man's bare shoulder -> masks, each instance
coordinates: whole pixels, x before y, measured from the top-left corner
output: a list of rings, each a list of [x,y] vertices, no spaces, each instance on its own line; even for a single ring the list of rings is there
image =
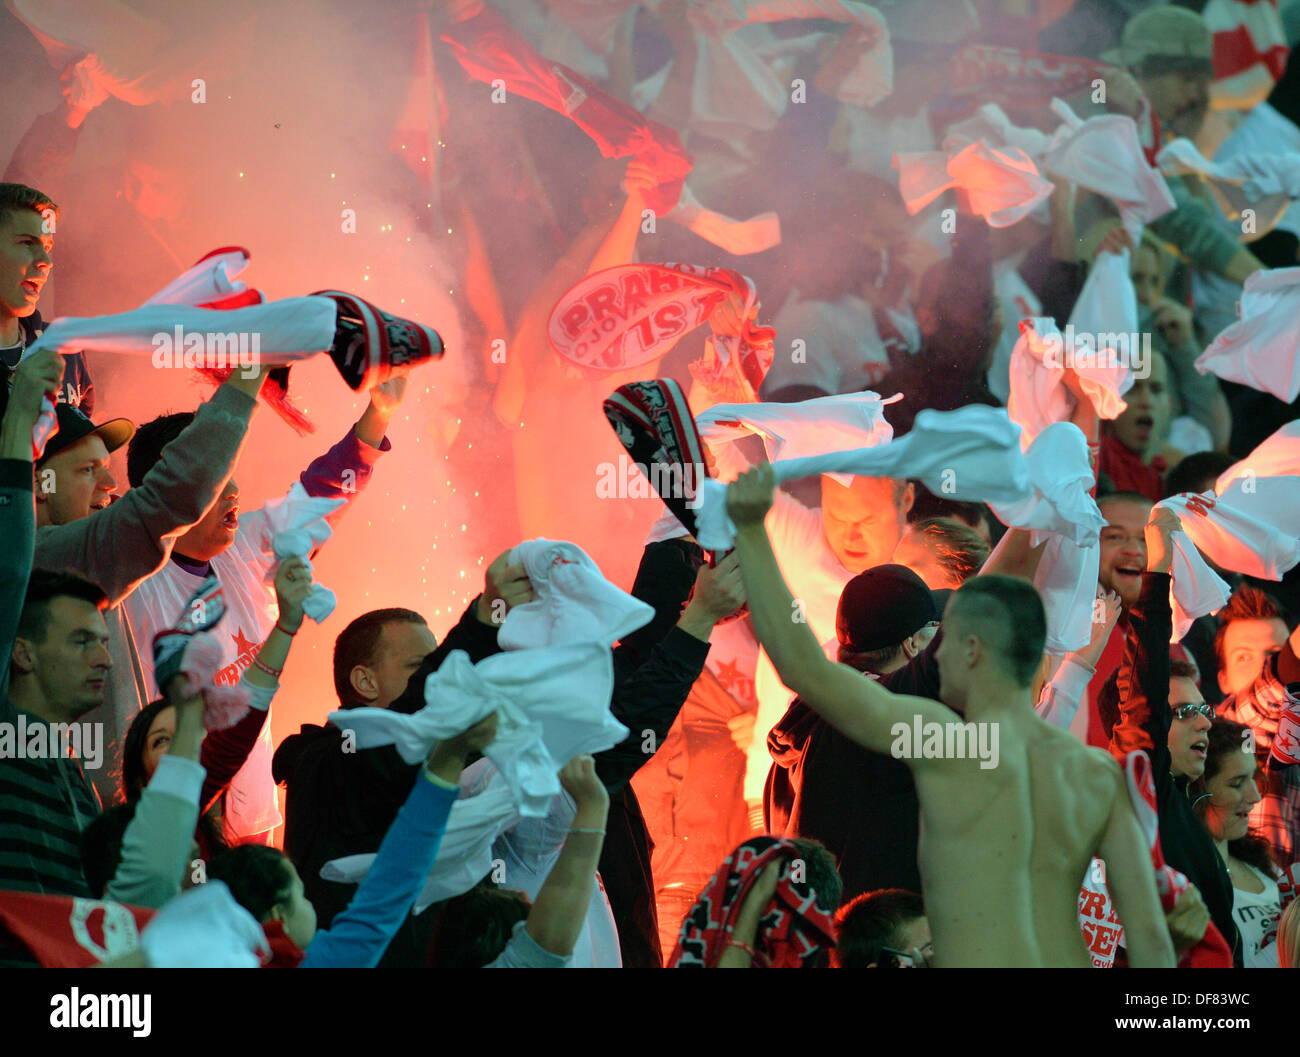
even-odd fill
[[[1033,736],[1036,753],[1040,759],[1047,757],[1056,765],[1068,767],[1070,774],[1075,782],[1085,781],[1096,784],[1098,788],[1113,786],[1122,780],[1122,771],[1118,763],[1108,751],[1082,743],[1073,733],[1059,729],[1039,720],[1035,723]]]

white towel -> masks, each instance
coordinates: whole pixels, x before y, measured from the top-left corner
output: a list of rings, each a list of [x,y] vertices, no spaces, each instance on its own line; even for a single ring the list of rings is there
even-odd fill
[[[192,888],[169,900],[151,919],[141,935],[141,945],[150,968],[259,968],[262,956],[270,956],[270,948],[261,926],[249,912],[236,902],[224,882],[213,880]]]
[[[1007,525],[1030,530],[1032,545],[1047,544],[1033,581],[1042,598],[1047,618],[1046,652],[1060,655],[1084,647],[1089,642],[1099,566],[1099,535],[1106,522],[1090,492],[1094,482],[1085,436],[1073,423],[1059,422],[1044,428],[1024,455],[1031,483],[1031,494],[1019,502],[991,504],[996,515]],[[1006,536],[993,553],[998,554],[1009,543]]]
[[[342,730],[353,730],[357,749],[392,744],[409,764],[425,759],[434,744],[471,727],[495,710],[498,714],[498,734],[485,753],[498,767],[522,817],[541,817],[560,788],[556,771],[576,754],[601,752],[625,740],[629,732],[609,712],[613,683],[612,657],[607,643],[586,641],[568,644],[513,650],[486,658],[474,666],[463,651],[452,651],[439,669],[428,677],[424,690],[426,706],[411,716],[371,707],[331,712],[329,720]]]
[[[1292,201],[1300,196],[1300,154],[1293,152],[1273,154],[1247,153],[1213,161],[1204,158],[1190,139],[1178,138],[1162,148],[1156,159],[1161,171],[1169,175],[1194,175],[1199,177],[1211,191],[1220,209],[1229,221],[1239,221],[1243,209],[1250,208],[1255,212],[1255,233],[1262,235],[1273,229]]]
[[[1201,552],[1223,569],[1277,581],[1300,560],[1300,541],[1294,521],[1288,526],[1278,526],[1278,514],[1296,516],[1300,511],[1294,494],[1300,478],[1233,478],[1221,494],[1207,493],[1195,499],[1182,494],[1156,504],[1178,513],[1184,531],[1172,534],[1175,547],[1171,589],[1174,619],[1174,641],[1181,640],[1196,617],[1216,611],[1227,602],[1231,588],[1206,564]],[[1187,509],[1193,504],[1206,511],[1204,516]],[[1247,482],[1254,487],[1248,493]]]
[[[503,650],[582,642],[599,642],[608,648],[630,632],[647,624],[655,614],[653,608],[608,582],[590,557],[576,544],[539,539],[519,543],[510,554],[510,564],[522,563],[533,588],[534,600],[510,609],[497,636]]]
[[[498,837],[521,819],[511,791],[499,772],[495,772],[493,780],[478,793],[468,796],[464,794],[452,806],[434,866],[425,885],[412,906],[417,915],[433,903],[452,898],[469,890],[491,872],[493,864],[492,846]],[[321,877],[326,880],[354,884],[364,879],[376,857],[374,852],[343,857],[328,862],[321,868]]]
[[[950,127],[944,142],[945,150],[981,140],[991,148],[1020,152],[1037,163],[1043,174],[1065,178],[1081,188],[1110,199],[1118,209],[1124,227],[1136,245],[1142,226],[1174,209],[1175,201],[1161,172],[1149,165],[1140,145],[1136,123],[1128,116],[1110,114],[1081,120],[1063,100],[1053,99],[1050,108],[1063,122],[1050,134],[1013,125],[1004,112],[994,104],[983,105],[972,117]]]
[[[1098,255],[1091,266],[1067,324],[1075,331],[1093,335],[1098,355],[1104,350],[1115,354],[1128,367],[1134,366],[1139,349],[1132,347],[1138,331],[1138,306],[1136,292],[1130,274],[1130,254],[1128,248],[1122,248],[1118,253],[1104,252]],[[1119,406],[1114,415],[1105,415],[1101,417],[1114,417],[1124,409],[1120,396],[1131,387],[1132,379],[1125,372],[1116,385],[1111,375],[1099,376],[1090,372],[1085,377],[1099,382],[1111,393],[1111,403]],[[1076,357],[1083,350],[1076,349]]]
[[[1285,424],[1259,445],[1247,456],[1232,466],[1219,477],[1216,483],[1216,492],[1221,494],[1232,481],[1239,479],[1257,479],[1269,477],[1300,476],[1300,419]]]
[[[1010,421],[1004,409],[973,405],[945,413],[925,409],[917,414],[911,433],[888,444],[773,462],[777,483],[822,473],[872,477],[919,478],[933,493],[959,500],[1013,504],[1022,502],[1032,495],[1028,467],[1019,445],[1020,428]],[[734,545],[735,528],[726,514],[726,484],[707,478],[700,486],[697,511],[698,541],[706,550],[725,551]]]
[[[948,189],[957,188],[966,192],[972,212],[984,218],[991,227],[1008,227],[1021,220],[1051,195],[1054,186],[1041,175],[1032,159],[1021,150],[1010,146],[1000,151],[979,140],[959,147],[945,140],[944,150],[935,152],[899,152],[892,157],[891,164],[899,173],[899,190],[909,215],[914,215]]]
[[[1081,121],[1063,101],[1054,98],[1050,108],[1064,121],[1041,161],[1043,172],[1067,179],[1080,187],[1110,199],[1117,207],[1125,230],[1136,247],[1143,225],[1175,209],[1176,203],[1162,174],[1147,162],[1140,143],[1136,124],[1131,117],[1115,114],[1097,116]]]
[[[1231,592],[1230,586],[1208,566],[1186,533],[1177,530],[1170,535],[1173,548],[1170,595],[1173,628],[1171,642],[1179,642],[1186,635],[1195,619],[1201,616],[1215,612],[1228,602]]]
[[[884,416],[884,407],[902,399],[901,393],[884,399],[873,391],[823,397],[794,403],[717,404],[695,417],[700,437],[710,443],[734,441],[752,434],[762,437],[769,462],[821,455],[887,443],[893,439],[893,429]],[[834,474],[841,484],[848,484],[848,475]]]
[[[1203,374],[1212,373],[1223,379],[1240,383],[1271,394],[1286,403],[1294,402],[1300,392],[1300,328],[1295,324],[1300,315],[1300,267],[1257,271],[1247,278],[1238,307],[1238,321],[1221,332],[1195,362],[1196,369]]]
[[[1278,580],[1300,561],[1300,540],[1294,527],[1282,528],[1275,522],[1271,508],[1271,489],[1258,487],[1263,481],[1255,481],[1256,487],[1252,492],[1244,492],[1245,480],[1232,481],[1222,494],[1205,493],[1204,497],[1190,498],[1186,495],[1170,497],[1157,505],[1174,511],[1179,516],[1184,531],[1199,550],[1220,568],[1270,580]],[[1296,478],[1280,478],[1283,489],[1288,490],[1298,483]],[[1188,509],[1190,505],[1205,510],[1204,516]]]
[[[177,304],[148,305],[127,312],[87,318],[64,317],[53,321],[32,348],[56,348],[61,352],[78,350],[154,356],[155,363],[160,363],[173,343],[171,340],[179,327],[187,337],[230,334],[258,335],[260,363],[289,364],[331,348],[335,334],[336,304],[327,297],[295,297],[231,310],[213,310]],[[181,361],[185,357],[185,348],[174,349],[174,361]],[[165,346],[154,340],[159,336],[166,336],[168,344]],[[182,366],[171,360],[163,366]]]
[[[1021,320],[1021,333],[1012,352],[1010,367],[1010,394],[1007,405],[1009,417],[1022,428],[1021,444],[1026,450],[1043,430],[1053,423],[1067,421],[1077,402],[1063,382],[1068,339],[1073,340],[1074,330],[1062,335],[1049,317]],[[1073,364],[1083,389],[1099,417],[1113,420],[1127,407],[1123,397],[1133,384],[1133,371],[1117,359],[1112,363],[1104,350],[1090,364],[1074,359]],[[1087,331],[1094,336],[1099,332]]]
[[[1225,471],[1216,482],[1215,494],[1224,496],[1233,485],[1237,486],[1233,501],[1251,508],[1256,501],[1266,515],[1266,520],[1291,536],[1300,536],[1300,421],[1285,424],[1246,457]],[[1258,501],[1250,499],[1257,494],[1261,497]]]
[[[230,248],[209,254],[180,276],[144,302],[145,305],[175,304],[194,306],[203,305],[247,292],[248,287],[244,282],[235,278],[247,268],[251,257],[248,251],[241,248]]]
[[[295,482],[284,497],[267,502],[263,507],[271,537],[271,548],[279,563],[290,557],[309,558],[310,554],[330,537],[333,531],[326,517],[346,504],[346,499],[309,496],[300,482]],[[332,591],[317,582],[303,603],[303,613],[319,624],[328,617],[337,605],[337,599]]]
[[[205,353],[209,335],[247,334],[250,352],[253,333],[258,335],[258,358],[263,362],[288,362],[332,347],[336,310],[327,298],[299,298],[225,311],[219,316],[212,310],[192,306],[246,291],[246,285],[231,278],[246,267],[249,254],[243,249],[233,249],[208,255],[132,312],[86,318],[64,317],[55,320],[23,354],[23,359],[51,346],[64,354],[82,349],[152,355],[156,366],[184,366],[184,347],[174,348],[178,325],[187,334],[202,335]],[[33,459],[38,459],[58,426],[52,394],[43,401],[41,415],[33,429]],[[213,341],[213,352],[224,347],[229,357],[240,353],[238,339],[234,343]],[[156,339],[165,335],[170,343],[165,346]],[[308,306],[297,302],[328,302]],[[269,337],[266,349],[261,349],[262,340]],[[180,305],[191,306],[181,315]]]

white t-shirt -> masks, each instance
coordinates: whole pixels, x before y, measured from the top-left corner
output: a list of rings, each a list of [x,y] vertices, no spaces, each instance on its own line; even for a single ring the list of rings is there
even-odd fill
[[[265,514],[260,509],[241,516],[234,542],[228,549],[212,558],[211,565],[222,585],[227,610],[214,632],[223,649],[224,668],[218,672],[217,683],[235,686],[279,617],[273,588],[264,579],[274,564]],[[152,640],[155,634],[173,626],[203,579],[170,560],[162,569],[141,583],[122,605],[142,654],[141,659],[151,699],[161,696],[153,676]],[[246,838],[271,830],[282,823],[271,773],[272,743],[269,717],[247,760],[231,781],[226,799],[224,819],[228,837]]]
[[[1279,968],[1278,952],[1275,942],[1261,949],[1261,942],[1268,927],[1280,912],[1280,895],[1278,882],[1247,863],[1246,867],[1264,886],[1264,892],[1253,893],[1234,886],[1234,901],[1232,914],[1243,944],[1244,966],[1248,968]]]

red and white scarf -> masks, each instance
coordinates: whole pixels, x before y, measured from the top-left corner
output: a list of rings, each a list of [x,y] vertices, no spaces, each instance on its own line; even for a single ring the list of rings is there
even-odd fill
[[[1125,760],[1125,772],[1129,793],[1139,824],[1150,850],[1152,866],[1155,870],[1157,891],[1165,914],[1171,911],[1179,898],[1191,886],[1188,878],[1165,862],[1159,839],[1157,802],[1150,758],[1141,750],[1133,750]],[[1201,941],[1180,959],[1179,967],[1192,968],[1233,967],[1232,951],[1214,923],[1210,922]]]
[[[578,282],[558,300],[548,321],[548,335],[552,348],[565,359],[592,370],[619,371],[658,359],[693,329],[708,321],[715,310],[732,294],[743,295],[745,319],[760,304],[754,282],[735,270],[676,263],[623,265],[597,271]],[[704,384],[737,389],[754,399],[774,356],[774,329],[746,323],[739,336],[716,337],[706,348],[706,357],[691,367],[692,373]]]
[[[692,536],[696,535],[695,498],[701,483],[708,475],[703,445],[685,397],[677,383],[669,378],[627,384],[621,387],[605,400],[603,407],[606,418],[634,462],[644,470],[666,505]]]
[[[792,865],[804,855],[791,841],[760,835],[740,845],[719,867],[682,923],[677,943],[667,963],[669,967],[715,968],[728,943],[745,898],[763,870],[776,861],[781,863],[779,880],[771,903],[759,922],[754,944],[759,963],[755,967],[826,967],[834,940],[833,917],[818,907],[815,892],[805,879],[797,880]]]

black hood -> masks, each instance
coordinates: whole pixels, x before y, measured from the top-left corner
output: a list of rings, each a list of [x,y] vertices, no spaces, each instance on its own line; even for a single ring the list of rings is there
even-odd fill
[[[340,742],[342,738],[342,730],[331,725],[303,725],[299,733],[286,738],[274,753],[272,764],[273,778],[278,785],[291,781],[304,754],[327,742]]]

